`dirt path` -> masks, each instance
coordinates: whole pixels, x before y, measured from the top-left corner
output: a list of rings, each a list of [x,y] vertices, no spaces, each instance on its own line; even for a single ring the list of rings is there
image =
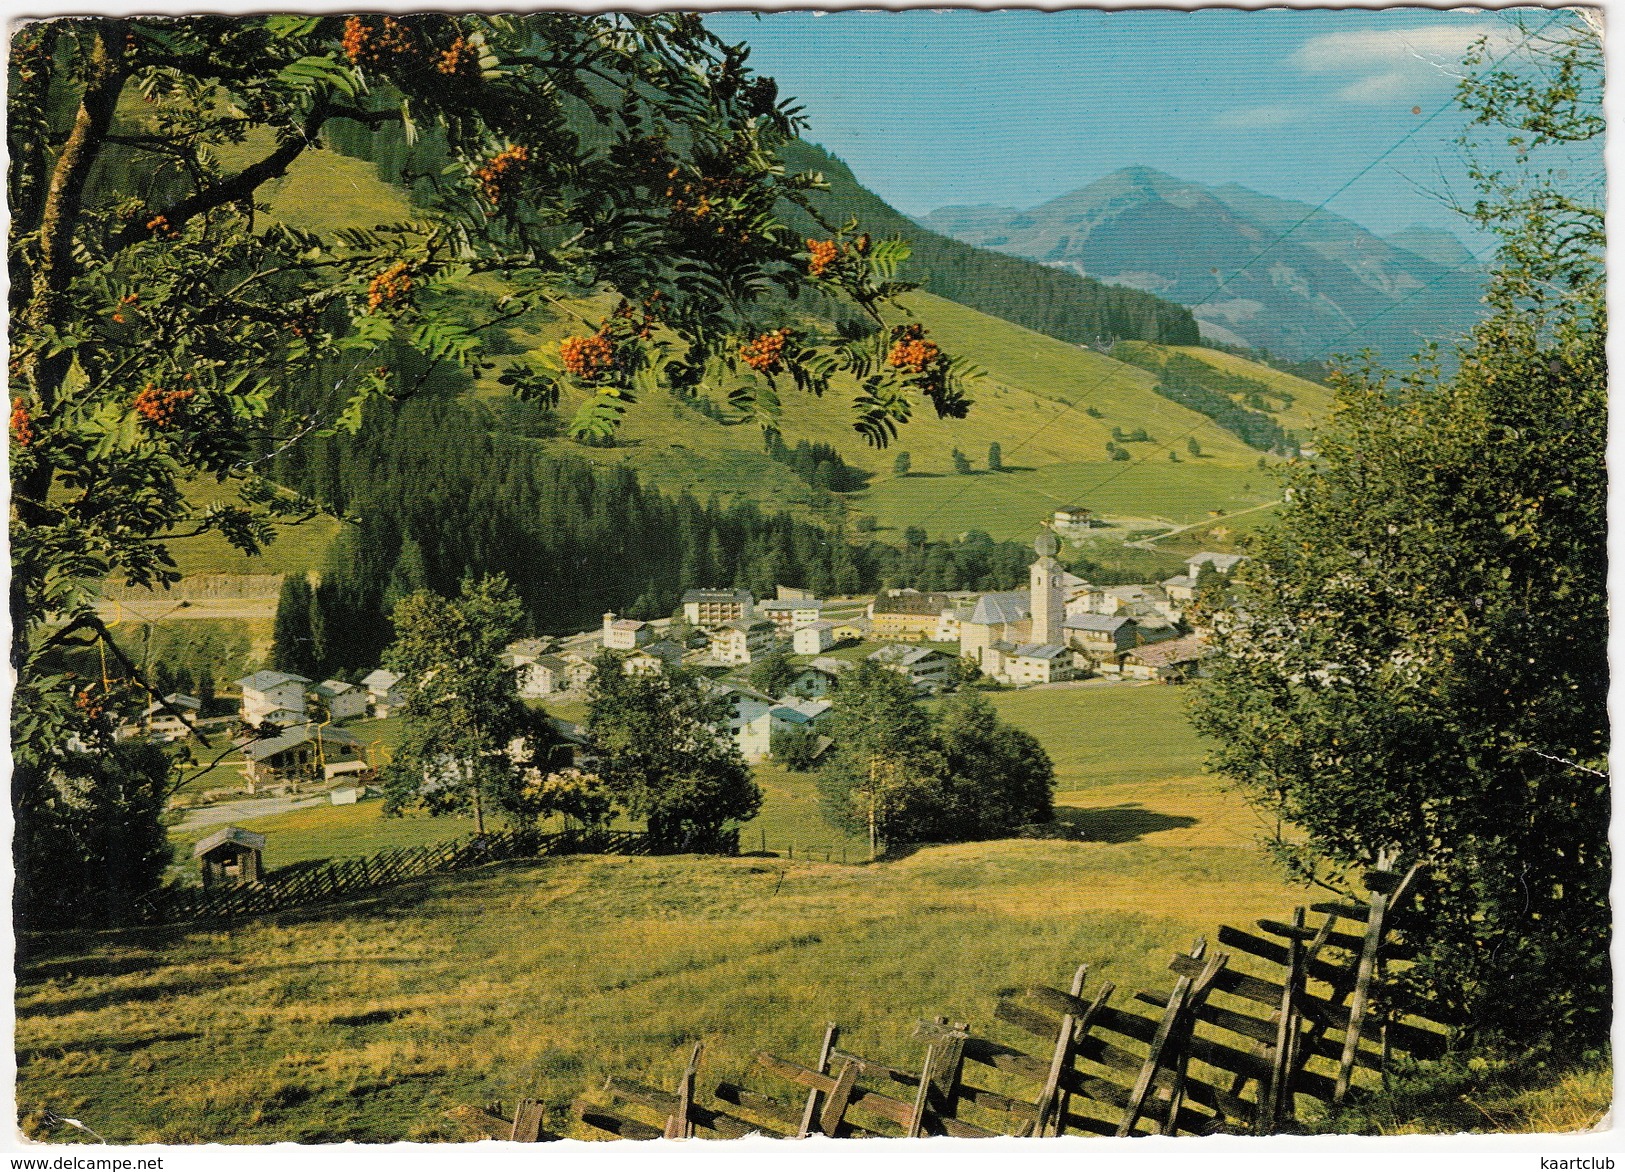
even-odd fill
[[[97,607],[98,615],[106,622],[169,622],[212,619],[237,619],[241,620],[274,619],[277,605],[276,597],[263,598],[163,599],[161,608],[155,609],[151,603],[127,603],[117,600],[101,601]]]
[[[224,803],[190,809],[175,828],[183,832],[211,826],[242,821],[286,812],[296,809],[327,803],[330,799],[324,795],[293,797],[247,798]]]

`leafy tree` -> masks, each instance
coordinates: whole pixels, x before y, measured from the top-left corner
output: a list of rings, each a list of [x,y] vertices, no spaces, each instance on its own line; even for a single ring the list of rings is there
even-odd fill
[[[1190,456],[1194,458],[1200,458],[1203,453],[1199,443],[1194,436],[1187,438],[1186,448]]]
[[[771,697],[783,696],[799,674],[799,670],[785,650],[780,649],[772,652],[752,664],[748,677],[751,687]]]
[[[1500,128],[1518,142],[1511,169],[1478,164],[1475,218],[1502,237],[1486,300],[1492,313],[1474,333],[1452,378],[1423,365],[1401,378],[1365,368],[1341,376],[1335,424],[1318,435],[1318,465],[1293,469],[1280,524],[1257,539],[1252,560],[1236,569],[1237,604],[1217,617],[1219,659],[1195,710],[1199,727],[1219,740],[1213,763],[1256,801],[1297,829],[1275,845],[1296,869],[1332,881],[1389,853],[1425,865],[1411,922],[1418,963],[1399,975],[1409,989],[1482,1036],[1570,1045],[1606,1039],[1609,1020],[1609,845],[1605,468],[1606,369],[1602,210],[1562,179],[1578,147],[1601,135],[1600,50],[1595,37],[1572,16],[1555,16],[1527,41],[1530,59],[1490,66],[1476,54],[1460,94],[1476,125]]]
[[[963,475],[969,474],[972,470],[969,459],[956,446],[951,453],[952,462],[956,474]]]
[[[747,822],[760,809],[761,793],[736,745],[728,735],[728,702],[724,696],[708,690],[699,677],[681,669],[648,676],[624,674],[614,657],[606,655],[596,661],[597,670],[589,693],[588,736],[603,754],[597,772],[616,803],[632,816],[645,819],[651,841],[663,849],[710,851],[723,846],[723,834],[729,823]]]
[[[896,476],[903,477],[909,475],[911,467],[911,459],[909,453],[905,451],[899,451],[894,461],[894,472]]]
[[[917,795],[917,802],[899,814],[912,836],[920,839],[951,841],[997,837],[1025,824],[1047,822],[1052,818],[1053,764],[1034,736],[999,720],[986,696],[976,691],[964,691],[945,701],[934,722],[934,738],[945,764],[939,784]]]
[[[615,813],[615,797],[601,776],[572,766],[545,773],[539,770],[531,771],[522,785],[518,797],[519,805],[538,818],[556,814],[564,817],[567,828],[578,827],[591,831],[603,827]]]
[[[966,414],[968,367],[930,342],[919,324],[888,319],[906,243],[849,239],[837,226],[813,250],[775,212],[805,201],[819,179],[783,171],[774,156],[801,125],[775,87],[689,13],[532,14],[288,15],[61,19],[31,23],[14,33],[9,68],[12,540],[15,698],[40,736],[15,751],[45,777],[76,732],[90,731],[58,654],[90,639],[111,645],[90,587],[105,578],[158,587],[177,580],[172,541],[211,532],[252,554],[283,524],[351,503],[323,477],[315,500],[281,492],[265,475],[269,461],[326,432],[347,435],[452,370],[490,370],[519,397],[552,406],[566,383],[588,393],[569,430],[584,441],[609,438],[643,384],[726,384],[734,417],[776,426],[782,383],[818,393],[842,370],[860,374],[853,427],[883,447],[922,401],[947,418]],[[305,152],[371,135],[418,141],[410,217],[324,232],[297,230],[266,215],[263,195]],[[570,296],[613,290],[626,304],[546,356],[485,364],[511,349],[504,327],[568,310]],[[782,322],[783,297],[811,287],[871,320],[873,332],[792,330]],[[227,504],[201,500],[187,486],[208,478],[237,492]],[[132,669],[116,703],[140,707],[150,689]],[[314,384],[331,390],[315,410],[293,392]],[[502,292],[488,301],[467,292],[474,281]]]
[[[989,444],[987,460],[989,471],[1003,471],[1002,456],[1002,450],[1000,444],[996,441]]]
[[[823,814],[835,826],[869,835],[872,854],[893,840],[909,838],[898,818],[910,791],[929,784],[942,770],[932,742],[930,720],[918,703],[913,686],[901,674],[865,659],[840,677],[830,696],[832,706],[830,735],[836,747],[833,760],[820,773],[818,783]]]
[[[466,579],[456,600],[421,591],[400,601],[392,615],[398,637],[385,656],[385,665],[401,676],[403,740],[383,772],[386,813],[417,807],[435,814],[473,811],[477,833],[483,833],[486,807],[493,805],[515,815],[528,813],[520,797],[526,771],[554,764],[555,742],[542,715],[527,708],[518,697],[514,669],[504,660],[504,648],[521,631],[522,611],[505,578]]]
[[[811,769],[815,765],[817,748],[820,737],[809,725],[777,729],[772,733],[770,750],[773,759],[791,772],[802,772]]]
[[[869,830],[874,843],[975,840],[1006,834],[1020,825],[1050,820],[1054,767],[1034,736],[1001,722],[983,694],[965,691],[947,700],[934,721],[919,704],[911,685],[899,674],[867,661],[842,677],[832,696],[834,757],[818,779],[824,812],[833,824],[852,831]]]

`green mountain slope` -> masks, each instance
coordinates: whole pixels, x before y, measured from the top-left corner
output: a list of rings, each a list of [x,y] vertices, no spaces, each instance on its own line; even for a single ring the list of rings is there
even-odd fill
[[[872,449],[851,429],[851,386],[838,386],[820,400],[786,389],[784,431],[788,440],[830,443],[848,464],[870,473],[870,487],[847,498],[857,514],[869,513],[888,529],[919,525],[936,535],[981,528],[998,536],[1023,536],[1059,504],[1083,504],[1104,515],[1180,526],[1268,502],[1276,495],[1273,480],[1259,468],[1260,454],[1201,415],[1155,394],[1156,374],[923,291],[906,296],[902,302],[950,352],[963,354],[987,371],[968,419],[939,420],[925,406],[890,451]],[[625,465],[667,489],[800,511],[811,498],[811,486],[766,454],[759,430],[722,423],[693,402],[660,393],[638,404],[612,448],[585,449],[561,436],[529,433],[539,450],[590,458],[600,466]],[[303,156],[271,193],[268,215],[302,226],[328,226],[350,213],[360,223],[402,210],[402,195],[365,162],[328,151]],[[1304,427],[1325,407],[1325,389],[1240,358],[1199,347],[1147,347],[1159,352],[1177,350],[1220,368],[1290,390],[1294,414],[1282,426]],[[537,319],[509,331],[515,350],[546,349],[581,328],[579,321]],[[510,427],[506,393],[488,376],[471,392],[491,406],[494,427]],[[1108,458],[1115,431],[1132,435],[1143,429],[1150,439],[1123,443],[1130,460]],[[987,472],[988,445],[997,442],[1007,471]],[[952,453],[957,448],[971,460],[973,475],[954,475]],[[898,450],[910,453],[911,475],[899,478],[892,472]],[[609,307],[583,304],[584,315],[594,319]],[[558,413],[567,419],[577,397],[567,396]],[[726,395],[715,387],[708,396],[719,409]],[[1190,456],[1187,439],[1196,438],[1202,455]],[[903,222],[916,242],[929,235]],[[337,198],[310,200],[317,187]]]

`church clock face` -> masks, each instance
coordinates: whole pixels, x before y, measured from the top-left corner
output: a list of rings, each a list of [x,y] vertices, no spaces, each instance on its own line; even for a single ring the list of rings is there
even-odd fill
[[[1053,557],[1059,549],[1059,541],[1054,534],[1046,532],[1037,537],[1034,543],[1035,552],[1041,557]]]

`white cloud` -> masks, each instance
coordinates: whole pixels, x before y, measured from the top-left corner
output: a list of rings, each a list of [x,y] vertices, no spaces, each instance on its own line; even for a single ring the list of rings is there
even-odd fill
[[[1305,42],[1291,57],[1291,63],[1305,73],[1352,76],[1352,80],[1337,91],[1337,97],[1353,102],[1384,103],[1437,91],[1441,87],[1453,86],[1460,75],[1463,56],[1480,37],[1488,34],[1492,54],[1504,51],[1514,43],[1515,34],[1508,28],[1467,27],[1459,24],[1438,24],[1400,30],[1352,30],[1320,35]]]
[[[1212,118],[1214,125],[1228,129],[1262,129],[1286,125],[1298,120],[1304,112],[1303,107],[1284,103],[1274,103],[1221,112]]]

